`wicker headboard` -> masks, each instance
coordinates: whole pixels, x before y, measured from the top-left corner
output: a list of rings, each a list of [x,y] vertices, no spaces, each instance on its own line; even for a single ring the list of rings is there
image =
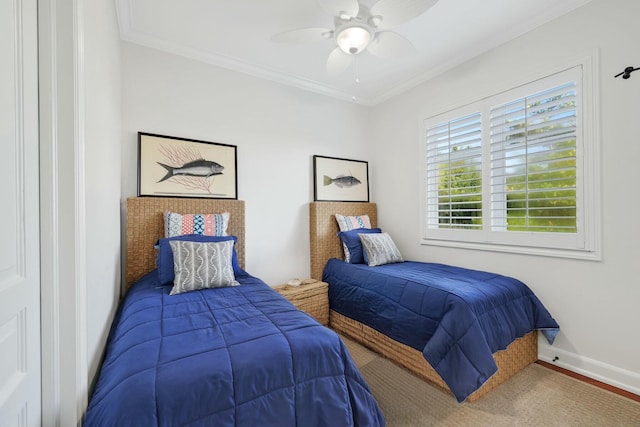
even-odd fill
[[[369,215],[372,227],[377,227],[377,208],[375,203],[357,202],[310,202],[310,259],[311,277],[321,281],[323,269],[330,258],[344,258],[344,253],[339,238],[337,237],[338,227],[334,214],[339,214],[351,216],[358,215]]]
[[[164,223],[163,212],[168,211],[184,214],[193,213],[218,213],[229,212],[230,216],[227,231],[229,235],[237,236],[236,249],[240,266],[244,269],[245,257],[245,202],[240,200],[190,198],[131,197],[127,199],[126,268],[126,284],[127,288],[156,267],[156,252],[154,245],[158,239],[164,237]]]

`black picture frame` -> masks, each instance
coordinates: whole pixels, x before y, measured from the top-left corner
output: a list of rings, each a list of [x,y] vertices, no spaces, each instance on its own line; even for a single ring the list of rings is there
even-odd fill
[[[369,202],[369,190],[368,161],[313,155],[313,162],[314,190],[314,201],[366,202]]]
[[[237,174],[237,146],[193,139],[142,132],[138,132],[138,196],[197,198],[238,199]]]

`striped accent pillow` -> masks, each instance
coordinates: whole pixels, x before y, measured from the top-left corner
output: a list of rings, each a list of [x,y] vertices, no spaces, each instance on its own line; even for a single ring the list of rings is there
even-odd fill
[[[368,215],[348,216],[343,215],[339,214],[335,214],[335,215],[340,231],[347,231],[360,228],[372,228],[371,225],[370,219]]]
[[[340,232],[344,232],[356,229],[366,228],[368,229],[372,228],[369,216],[367,215],[347,216],[339,214],[334,214],[337,221]],[[351,252],[345,242],[342,242],[343,249],[344,253],[344,261],[351,264]]]
[[[365,262],[370,266],[377,266],[386,264],[404,262],[404,260],[399,250],[388,233],[379,233],[375,234],[358,234],[363,245]]]
[[[232,263],[232,259],[234,244],[233,240],[218,242],[199,242],[175,240],[169,242],[172,249],[175,275],[174,284],[170,295],[201,289],[232,286],[240,285],[235,279]]]
[[[164,213],[165,227],[165,237],[173,237],[183,235],[190,235],[192,234],[214,236],[227,236],[227,229],[230,215],[228,212],[217,214],[180,214],[167,211]]]

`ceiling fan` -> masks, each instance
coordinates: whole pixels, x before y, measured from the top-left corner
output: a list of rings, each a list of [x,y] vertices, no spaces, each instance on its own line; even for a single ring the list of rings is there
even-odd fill
[[[357,0],[317,0],[320,6],[334,17],[334,29],[313,27],[283,32],[272,36],[272,40],[278,42],[291,42],[295,43],[317,41],[332,39],[336,42],[337,46],[329,55],[326,66],[328,74],[336,75],[347,69],[357,55],[366,50],[376,56],[391,59],[401,57],[412,53],[415,49],[413,45],[408,39],[388,29],[417,17],[433,6],[439,0],[379,0],[369,8]]]

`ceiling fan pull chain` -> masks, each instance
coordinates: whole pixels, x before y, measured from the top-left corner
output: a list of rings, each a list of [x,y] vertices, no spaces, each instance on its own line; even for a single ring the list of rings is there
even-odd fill
[[[358,69],[357,65],[358,61],[357,60],[358,56],[357,55],[353,55],[354,59],[354,80],[356,84],[359,84],[360,81],[358,75]]]
[[[357,55],[353,55],[353,64],[354,80],[356,85],[359,84],[360,81],[359,80],[357,68]],[[355,95],[352,96],[352,100],[354,103],[357,99]]]

